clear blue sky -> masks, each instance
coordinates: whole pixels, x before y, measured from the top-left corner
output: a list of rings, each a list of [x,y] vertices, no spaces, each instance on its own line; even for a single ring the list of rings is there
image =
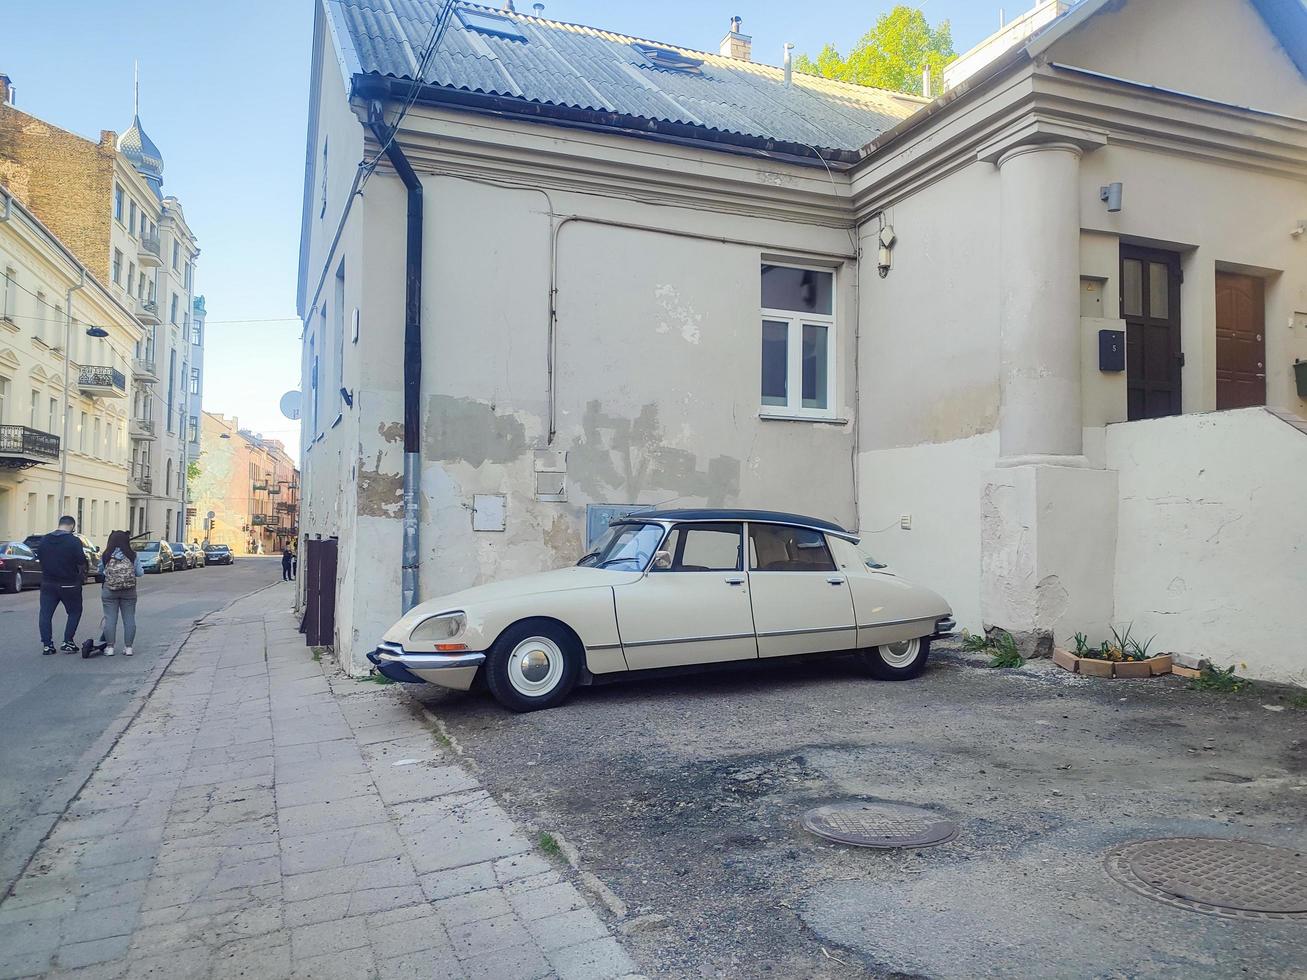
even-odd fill
[[[101,129],[125,130],[131,122],[132,59],[140,59],[142,125],[161,150],[165,162],[164,191],[179,198],[202,249],[197,288],[206,298],[210,321],[206,354],[205,409],[239,416],[243,425],[298,446],[297,429],[277,411],[281,394],[299,383],[299,323],[294,319],[312,0],[94,0],[44,0],[6,5],[0,68],[14,79],[18,107],[63,128],[96,139]],[[546,16],[695,48],[715,50],[733,14],[741,15],[757,61],[779,64],[785,40],[813,56],[827,40],[846,50],[893,2],[762,0],[757,2],[546,0]],[[951,20],[956,50],[963,51],[995,29],[1001,0],[926,0],[920,5],[930,21]],[[1007,2],[1009,17],[1031,4]],[[518,9],[530,11],[530,0],[518,0]]]

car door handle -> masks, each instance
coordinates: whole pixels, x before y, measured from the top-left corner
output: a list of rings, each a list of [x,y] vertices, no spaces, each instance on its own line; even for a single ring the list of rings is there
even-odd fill
[[[827,579],[828,583],[836,586],[844,584],[845,580],[841,577],[837,576],[832,576]]]
[[[737,576],[738,577],[729,577],[724,580],[726,584],[736,586],[745,584],[745,578]]]

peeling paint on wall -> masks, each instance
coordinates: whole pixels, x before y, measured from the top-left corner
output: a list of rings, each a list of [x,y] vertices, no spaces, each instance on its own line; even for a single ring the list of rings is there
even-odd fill
[[[666,334],[675,329],[687,343],[698,345],[700,341],[700,326],[704,314],[695,311],[681,300],[679,291],[674,285],[662,284],[655,287],[655,296],[661,317],[656,328],[658,334]]]
[[[424,454],[429,459],[467,463],[477,468],[487,462],[504,463],[518,459],[528,449],[524,424],[514,416],[497,414],[493,404],[472,399],[435,394],[427,397],[427,415],[424,428]]]
[[[404,427],[402,422],[392,422],[388,423],[379,423],[377,429],[378,433],[383,440],[389,443],[402,444],[404,436]]]
[[[705,465],[691,452],[663,444],[663,434],[655,402],[644,405],[635,419],[607,415],[598,400],[587,403],[582,423],[584,432],[569,456],[572,478],[596,501],[616,495],[631,501],[639,501],[642,495],[654,490],[675,490],[679,497],[704,498],[709,506],[722,506],[739,497],[741,460],[727,456],[711,457]]]
[[[368,469],[362,459],[358,468],[357,487],[357,507],[359,515],[371,517],[398,518],[402,517],[403,493],[403,474],[381,472],[382,451],[378,450],[374,469]]]

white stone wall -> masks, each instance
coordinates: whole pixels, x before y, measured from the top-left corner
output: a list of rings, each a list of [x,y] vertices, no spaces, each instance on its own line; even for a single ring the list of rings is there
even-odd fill
[[[1107,463],[1119,473],[1120,493],[1117,542],[1115,600],[1117,621],[1131,624],[1138,638],[1156,637],[1151,649],[1203,656],[1222,666],[1238,664],[1241,675],[1307,684],[1307,643],[1304,639],[1303,611],[1307,588],[1307,510],[1302,503],[1307,467],[1307,435],[1261,408],[1111,425],[1106,432]]]

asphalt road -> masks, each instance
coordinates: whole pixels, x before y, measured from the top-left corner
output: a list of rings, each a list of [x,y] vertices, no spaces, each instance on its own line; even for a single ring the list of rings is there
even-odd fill
[[[139,587],[138,626],[133,657],[83,659],[78,655],[41,656],[37,627],[38,589],[18,594],[0,594],[0,889],[21,867],[42,835],[35,835],[48,797],[69,779],[80,783],[86,776],[84,756],[131,702],[162,657],[196,620],[239,597],[280,580],[280,562],[275,558],[240,558],[233,564],[145,577]],[[100,585],[90,584],[84,589],[84,610],[77,641],[98,635],[101,626]],[[64,614],[62,608],[55,613],[54,631],[57,643],[62,637]]]
[[[1301,693],[1264,684],[1234,695],[1196,691],[1178,677],[1107,681],[1071,676],[1043,660],[1012,671],[984,669],[958,651],[935,658],[923,677],[899,684],[866,680],[841,659],[578,689],[563,707],[531,714],[511,715],[485,695],[444,692],[425,684],[404,689],[428,705],[515,818],[569,841],[592,871],[642,920],[626,939],[645,975],[682,978],[1146,978],[1307,977],[1303,921],[1237,921],[1169,907],[1118,886],[1105,872],[1105,853],[1122,842],[1161,837],[1239,838],[1301,849],[1307,847],[1307,705]],[[827,843],[801,828],[805,810],[840,800],[895,801],[928,807],[961,825],[957,840],[935,847],[877,852]]]

